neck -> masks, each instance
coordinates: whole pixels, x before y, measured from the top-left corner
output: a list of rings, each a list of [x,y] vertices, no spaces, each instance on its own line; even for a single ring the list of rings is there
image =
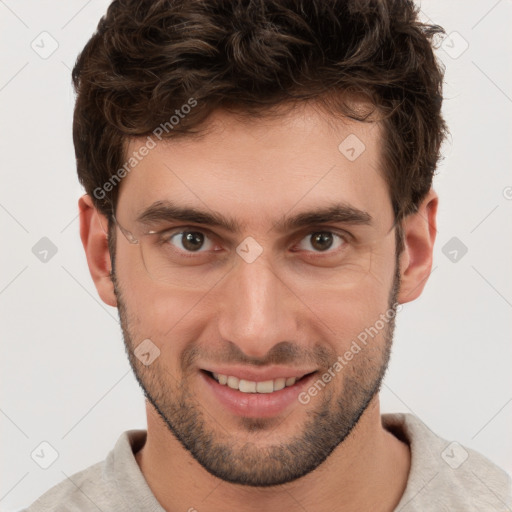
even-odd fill
[[[405,490],[410,466],[410,456],[409,447],[383,428],[381,423],[379,401],[376,395],[351,433],[316,470],[292,482],[278,486],[259,488],[228,483],[208,473],[177,440],[149,403],[147,403],[148,430],[146,444],[136,455],[137,462],[151,490],[163,508],[168,512],[190,510],[217,512],[232,510],[247,512],[264,510],[271,512],[297,507],[318,512],[366,510],[389,512],[393,511]]]

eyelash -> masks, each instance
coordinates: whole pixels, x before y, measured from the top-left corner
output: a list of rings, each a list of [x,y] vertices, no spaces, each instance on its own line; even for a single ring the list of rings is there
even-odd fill
[[[330,250],[330,248],[325,251],[305,251],[312,253],[314,258],[330,256],[337,253],[342,250],[344,245],[349,243],[352,237],[348,232],[329,229],[330,228],[318,228],[304,234],[296,245],[297,245],[305,239],[319,233],[328,233],[333,235],[339,239],[342,243],[342,246],[336,250]],[[177,228],[169,230],[153,233],[159,237],[159,244],[164,244],[170,241],[174,236],[189,232],[200,233],[210,240],[212,238],[207,230],[198,229],[192,226],[186,226],[188,227]],[[178,248],[171,244],[174,249],[183,256],[189,258],[193,258],[206,253],[209,251],[200,250],[196,252],[183,250]],[[292,251],[296,253],[301,251]]]

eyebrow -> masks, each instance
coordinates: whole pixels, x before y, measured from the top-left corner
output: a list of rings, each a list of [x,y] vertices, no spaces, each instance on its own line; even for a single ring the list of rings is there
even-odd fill
[[[143,224],[150,225],[154,223],[165,221],[182,221],[214,227],[220,227],[234,233],[241,233],[243,226],[236,220],[218,213],[199,209],[192,207],[185,207],[177,205],[169,201],[158,201],[143,210],[137,217],[137,222]],[[299,213],[290,217],[283,216],[272,228],[280,232],[284,232],[299,228],[317,224],[332,223],[343,223],[349,225],[371,225],[373,220],[371,215],[367,212],[343,203],[336,203],[312,210]]]

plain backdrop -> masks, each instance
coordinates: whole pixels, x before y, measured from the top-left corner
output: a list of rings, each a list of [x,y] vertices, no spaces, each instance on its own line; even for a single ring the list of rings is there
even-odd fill
[[[124,351],[116,310],[101,303],[90,278],[78,233],[77,200],[83,192],[76,177],[71,128],[74,99],[69,72],[108,4],[107,0],[27,1],[1,0],[0,5],[1,62],[0,71],[1,166],[0,213],[1,229],[0,296],[2,345],[0,422],[2,445],[0,508],[6,511],[19,510],[62,479],[104,458],[123,430],[146,427],[143,395],[131,373]],[[381,395],[383,412],[414,412],[439,435],[477,450],[512,473],[512,374],[511,370],[512,254],[511,217],[512,211],[512,74],[510,64],[512,0],[428,0],[422,4],[423,17],[443,26],[449,35],[437,52],[446,67],[444,112],[451,132],[435,182],[440,201],[434,269],[423,295],[399,313],[392,360]],[[48,469],[42,469],[35,461],[41,450],[59,455]]]

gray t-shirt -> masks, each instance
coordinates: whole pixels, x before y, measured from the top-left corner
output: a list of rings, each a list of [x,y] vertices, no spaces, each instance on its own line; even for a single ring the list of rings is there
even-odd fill
[[[383,414],[382,422],[386,429],[411,447],[411,467],[406,489],[394,512],[402,512],[512,512],[512,490],[511,479],[506,473],[480,454],[457,443],[450,443],[431,432],[427,426],[412,414]],[[105,460],[75,474],[50,489],[23,512],[73,512],[77,511],[104,512],[165,512],[152,493],[133,455],[145,444],[146,430],[131,430],[123,433]]]

